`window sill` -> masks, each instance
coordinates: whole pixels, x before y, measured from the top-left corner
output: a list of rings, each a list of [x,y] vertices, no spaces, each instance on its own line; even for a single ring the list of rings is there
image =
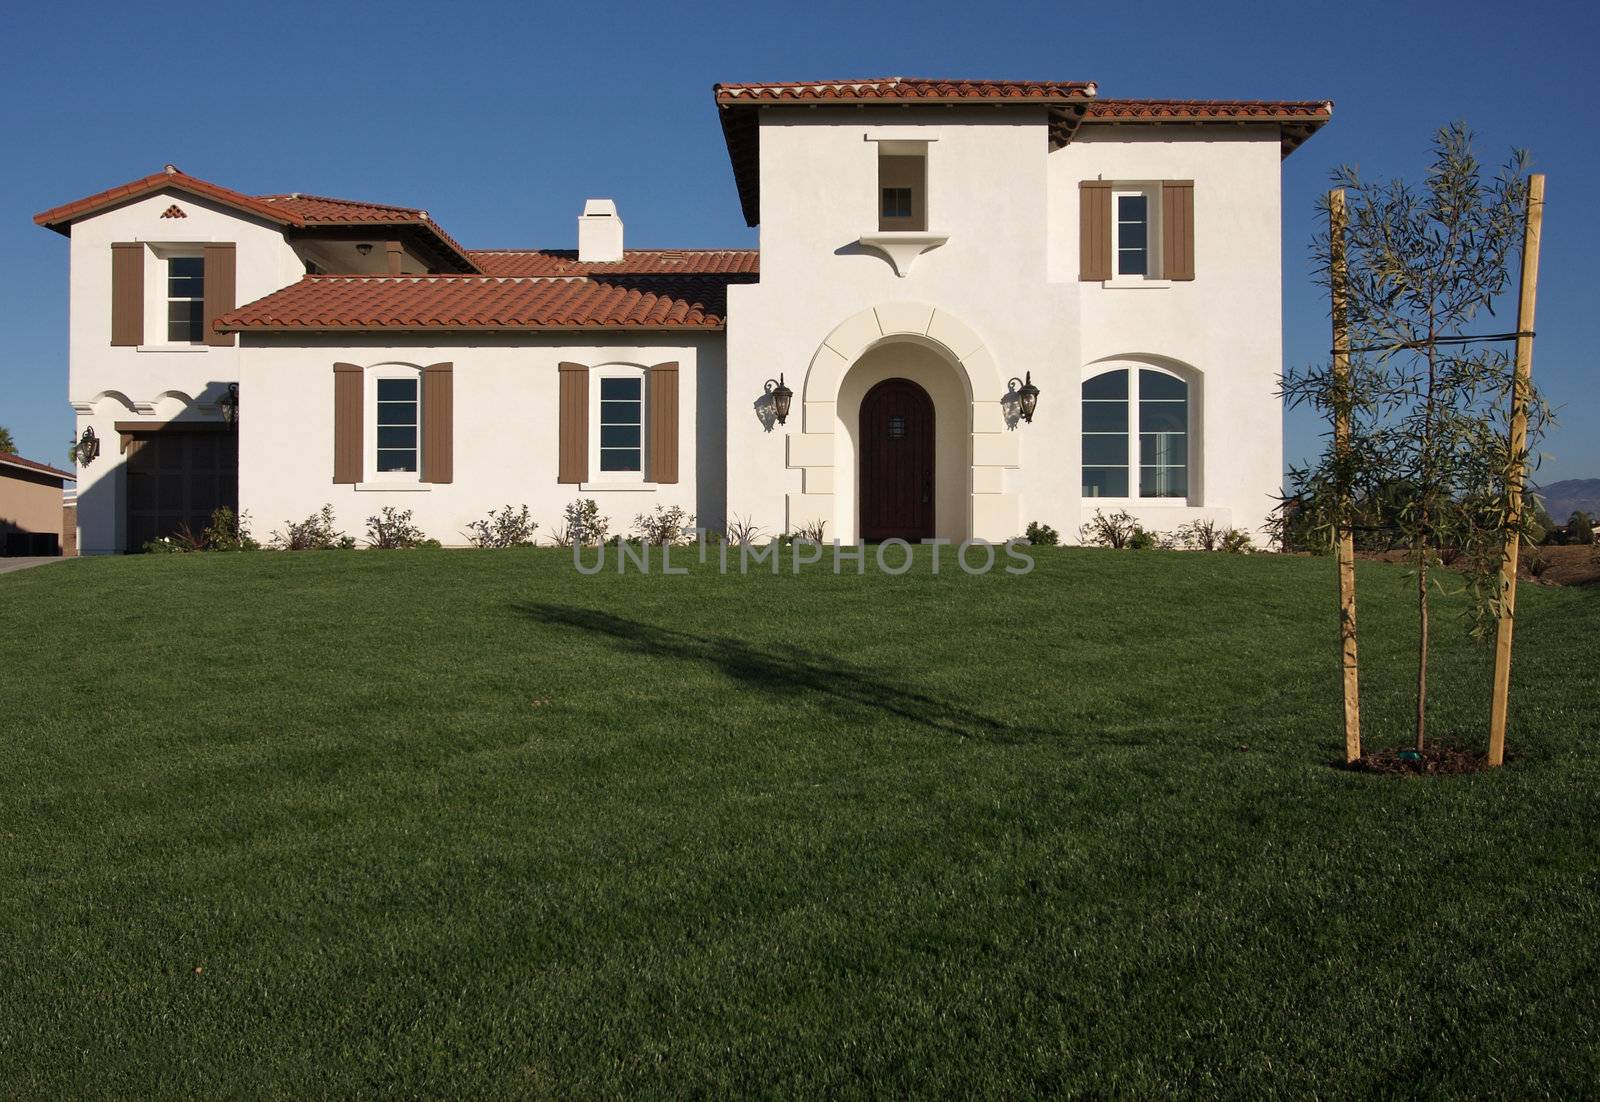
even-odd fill
[[[929,231],[877,231],[861,235],[858,242],[862,246],[877,250],[887,258],[900,278],[907,275],[915,259],[924,252],[940,246],[948,241],[949,234]]]
[[[641,482],[612,482],[608,483],[590,482],[579,484],[579,490],[585,492],[646,492],[655,490],[658,484]]]
[[[1102,287],[1109,289],[1163,289],[1172,287],[1172,281],[1164,279],[1157,279],[1141,277],[1120,277],[1109,280],[1102,281]]]
[[[181,344],[149,344],[136,346],[136,351],[140,353],[202,353],[210,350],[211,346],[200,344],[183,343]]]
[[[397,492],[401,493],[428,492],[432,490],[432,484],[427,483],[404,481],[371,481],[354,484],[355,492]]]

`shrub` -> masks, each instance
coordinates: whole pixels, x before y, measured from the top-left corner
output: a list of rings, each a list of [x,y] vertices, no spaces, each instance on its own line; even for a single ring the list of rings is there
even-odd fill
[[[1581,544],[1585,545],[1595,543],[1594,520],[1584,511],[1573,511],[1566,527],[1567,537],[1566,542],[1570,544]]]
[[[1089,546],[1127,549],[1135,534],[1143,531],[1131,514],[1122,509],[1108,516],[1097,509],[1093,518],[1079,528],[1079,543]]]
[[[795,526],[792,535],[795,540],[809,542],[821,545],[825,542],[825,533],[826,521],[820,519]]]
[[[1032,546],[1057,546],[1059,542],[1059,533],[1052,527],[1035,521],[1028,524],[1025,534],[1025,538]]]
[[[1548,570],[1551,564],[1551,558],[1536,546],[1531,546],[1522,554],[1521,561],[1531,578],[1538,579]]]
[[[1150,532],[1139,525],[1135,524],[1133,531],[1128,538],[1127,549],[1134,550],[1143,550],[1154,549],[1164,546],[1158,533]]]
[[[286,521],[284,530],[272,532],[268,546],[277,550],[299,551],[306,550],[350,549],[356,545],[353,538],[337,530],[331,505],[324,505],[321,510],[299,522]]]
[[[565,507],[562,528],[553,536],[558,547],[587,546],[598,546],[607,542],[609,531],[609,518],[600,516],[597,503],[592,499],[578,499]]]
[[[261,545],[250,533],[248,512],[238,515],[226,507],[220,507],[213,512],[210,523],[203,535],[206,550],[219,551],[257,551]]]
[[[490,510],[486,519],[472,521],[467,525],[469,541],[476,547],[486,549],[531,546],[535,543],[535,534],[539,524],[531,520],[529,507],[524,504],[516,512],[509,504],[501,511]]]
[[[144,544],[142,549],[145,554],[167,554],[182,553],[192,549],[181,545],[179,541],[169,537],[159,537]]]
[[[1244,529],[1230,528],[1223,533],[1220,549],[1225,553],[1240,554],[1251,553],[1254,549],[1250,533]]]
[[[724,535],[727,543],[734,546],[756,545],[763,530],[747,516],[743,517],[735,514],[729,518]]]
[[[370,548],[381,550],[410,549],[425,545],[438,546],[437,541],[427,541],[421,529],[412,522],[413,510],[398,510],[392,506],[382,508],[379,514],[368,518],[366,541]]]
[[[1220,528],[1214,521],[1207,519],[1200,519],[1181,526],[1173,533],[1177,547],[1205,551],[1214,551],[1220,548],[1226,530]]]
[[[633,535],[643,543],[655,545],[678,544],[688,542],[694,538],[694,516],[685,512],[680,506],[666,506],[658,504],[652,513],[636,515],[633,524]]]

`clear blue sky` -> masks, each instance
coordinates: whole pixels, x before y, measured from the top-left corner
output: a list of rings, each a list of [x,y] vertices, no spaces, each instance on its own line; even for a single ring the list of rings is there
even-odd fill
[[[1103,96],[1335,99],[1334,122],[1284,163],[1286,351],[1289,364],[1308,362],[1328,347],[1326,311],[1305,262],[1318,196],[1335,164],[1353,161],[1372,174],[1420,176],[1433,130],[1458,117],[1475,127],[1485,159],[1498,162],[1512,145],[1526,146],[1550,179],[1535,372],[1564,422],[1548,440],[1541,478],[1600,477],[1600,392],[1581,325],[1597,314],[1585,268],[1600,251],[1590,194],[1600,171],[1600,149],[1587,103],[1600,27],[1600,5],[1579,2],[1145,3],[1137,5],[958,3],[659,4],[291,3],[265,5],[11,4],[0,18],[0,257],[0,295],[11,350],[0,367],[0,417],[27,456],[60,463],[74,424],[66,400],[67,241],[31,223],[35,212],[157,170],[164,163],[248,193],[294,190],[423,206],[466,246],[573,247],[576,215],[585,196],[614,195],[634,246],[753,246],[756,233],[743,225],[710,93],[713,81],[817,79],[891,75],[1095,79]],[[1298,414],[1288,422],[1288,458],[1315,450],[1317,425]]]

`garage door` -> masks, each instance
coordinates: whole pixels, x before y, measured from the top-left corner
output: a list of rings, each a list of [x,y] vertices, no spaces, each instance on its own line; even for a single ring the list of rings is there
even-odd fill
[[[138,552],[152,539],[175,535],[186,528],[197,536],[205,530],[215,509],[224,506],[237,511],[237,438],[232,432],[182,430],[165,428],[160,431],[130,434],[127,445],[127,551]]]

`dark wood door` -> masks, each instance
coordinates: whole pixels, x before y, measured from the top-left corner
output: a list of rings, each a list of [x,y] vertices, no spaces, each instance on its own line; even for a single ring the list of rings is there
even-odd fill
[[[916,541],[934,536],[934,419],[932,402],[924,388],[906,379],[889,379],[875,385],[862,400],[859,424],[859,480],[861,537],[869,542],[895,538]]]
[[[237,511],[237,437],[230,432],[163,429],[157,432],[132,434],[127,440],[127,551],[138,552],[151,540],[173,535],[186,528],[198,537],[209,524],[214,509],[224,506]]]

